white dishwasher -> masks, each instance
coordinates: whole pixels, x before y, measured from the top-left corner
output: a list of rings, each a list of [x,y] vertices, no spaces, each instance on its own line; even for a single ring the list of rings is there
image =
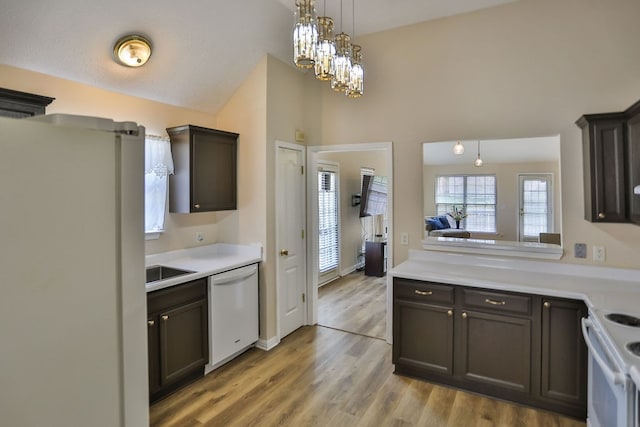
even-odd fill
[[[214,275],[209,277],[209,329],[210,335],[209,344],[210,362],[205,368],[205,374],[224,364],[252,346],[257,342],[259,333],[258,282],[258,263]]]

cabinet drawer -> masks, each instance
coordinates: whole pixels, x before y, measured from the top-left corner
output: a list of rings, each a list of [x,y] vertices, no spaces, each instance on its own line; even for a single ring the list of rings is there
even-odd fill
[[[195,300],[206,298],[207,292],[207,279],[204,278],[178,285],[152,292],[147,295],[147,313],[153,313]]]
[[[498,292],[490,292],[481,290],[469,289],[463,289],[463,303],[465,307],[476,307],[480,309],[488,310],[498,312],[506,312],[524,314],[526,315],[531,314],[531,296],[520,295]]]
[[[426,303],[453,304],[454,300],[454,287],[449,285],[437,284],[432,282],[420,281],[406,279],[394,278],[394,298],[421,302]]]

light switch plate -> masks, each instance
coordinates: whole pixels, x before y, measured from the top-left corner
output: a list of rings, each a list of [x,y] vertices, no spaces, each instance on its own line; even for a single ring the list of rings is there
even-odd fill
[[[577,258],[585,258],[587,257],[587,253],[586,244],[582,243],[576,243],[574,246],[574,257]]]

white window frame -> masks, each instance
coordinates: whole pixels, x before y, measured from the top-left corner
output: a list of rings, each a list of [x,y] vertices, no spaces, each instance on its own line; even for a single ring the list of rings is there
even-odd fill
[[[168,189],[168,175],[173,173],[173,164],[168,137],[164,137],[149,135],[145,135],[145,169],[144,173],[145,187],[145,240],[153,240],[158,239],[165,229],[167,209]],[[152,217],[158,215],[158,212],[151,212],[154,206],[162,211],[162,217],[160,227],[148,228],[147,220]],[[151,142],[160,142],[165,151],[159,153],[157,144],[155,152],[151,147]]]
[[[487,204],[483,206],[493,206],[494,229],[492,230],[487,229],[483,230],[479,230],[467,228],[467,220],[466,218],[461,221],[461,227],[469,231],[473,232],[489,234],[490,233],[497,233],[497,226],[498,220],[497,216],[498,194],[497,176],[494,174],[453,174],[449,175],[438,175],[435,177],[434,200],[436,211],[436,215],[444,215],[451,211],[451,207],[454,206],[465,209],[463,210],[468,213],[468,205],[472,204],[468,202],[468,194],[467,190],[469,177],[493,177],[494,181],[494,192],[495,200],[493,205]],[[440,178],[453,178],[455,177],[459,177],[463,179],[463,203],[437,203],[438,193],[438,182]],[[447,206],[444,210],[438,208],[442,205]]]
[[[326,161],[318,162],[318,167],[316,172],[318,175],[323,172],[333,173],[335,178],[335,191],[336,207],[335,211],[337,223],[336,236],[336,264],[334,268],[322,272],[320,268],[320,261],[318,258],[318,286],[325,284],[338,277],[340,273],[341,257],[341,231],[340,188],[340,168],[338,163]],[[320,206],[318,209],[318,230],[320,234]],[[318,256],[320,256],[321,251],[320,246],[320,240],[319,238]],[[318,188],[318,197],[320,197],[320,191]],[[320,181],[318,178],[318,186],[320,186]],[[320,204],[318,199],[318,206]]]

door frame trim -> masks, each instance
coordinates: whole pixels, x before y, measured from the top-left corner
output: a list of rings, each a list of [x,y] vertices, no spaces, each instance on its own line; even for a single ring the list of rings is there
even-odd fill
[[[317,170],[318,160],[318,154],[324,152],[384,151],[386,159],[388,196],[387,207],[387,272],[393,265],[393,142],[378,142],[376,143],[366,143],[316,146],[307,146],[307,164],[308,170]],[[318,324],[318,301],[317,274],[318,270],[317,251],[317,174],[307,174],[307,227],[308,233],[307,250],[307,324]],[[387,273],[386,332],[386,339],[387,343],[392,343],[392,286],[390,277]]]
[[[307,155],[305,146],[298,144],[279,140],[275,140],[275,146],[274,161],[276,170],[275,173],[275,215],[278,216],[278,191],[280,184],[279,176],[277,169],[279,162],[279,149],[282,148],[300,151],[302,155],[302,164],[304,167],[304,174],[302,174],[302,196],[303,200],[300,207],[304,218],[307,218],[306,205],[305,201],[306,195],[306,176],[308,176],[308,169],[305,163]],[[280,306],[281,286],[279,262],[277,251],[280,246],[279,237],[278,222],[276,219],[275,224],[275,248],[274,255],[275,259],[276,297],[276,334],[278,342],[282,339]],[[303,305],[302,325],[308,325],[308,313],[309,301],[308,286],[304,285],[303,288],[307,296],[306,301]],[[306,253],[302,254],[302,258],[303,278],[308,276],[307,260],[308,258],[308,244],[303,243],[302,248]],[[303,220],[303,226],[306,240],[308,241],[307,225]]]
[[[335,269],[336,276],[324,282],[325,284],[339,277],[342,270],[342,263],[341,259],[342,253],[340,245],[341,239],[341,229],[342,223],[341,219],[340,196],[341,198],[340,185],[340,163],[324,160],[317,162],[318,168],[314,172],[316,175],[316,180],[320,167],[325,166],[336,174],[336,200],[337,204],[336,209],[338,220],[338,229],[337,233],[338,241],[338,264]],[[320,274],[318,274],[318,283],[320,283]]]

